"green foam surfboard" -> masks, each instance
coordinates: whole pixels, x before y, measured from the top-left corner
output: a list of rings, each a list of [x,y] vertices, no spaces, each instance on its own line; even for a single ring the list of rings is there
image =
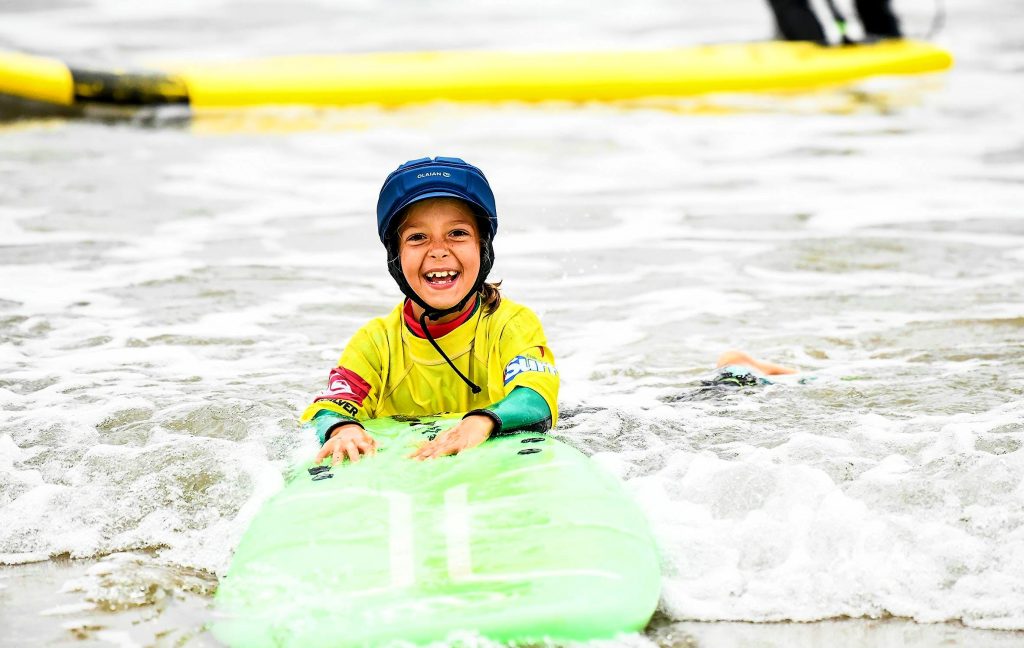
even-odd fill
[[[373,646],[396,642],[427,643],[466,631],[500,641],[586,640],[642,630],[656,608],[660,589],[659,560],[645,517],[617,481],[576,450],[545,435],[528,433],[496,438],[454,457],[418,462],[405,458],[418,444],[458,423],[458,417],[396,417],[365,422],[379,445],[378,455],[312,475],[303,467],[294,471],[284,489],[265,503],[243,537],[217,593],[215,635],[230,646]]]

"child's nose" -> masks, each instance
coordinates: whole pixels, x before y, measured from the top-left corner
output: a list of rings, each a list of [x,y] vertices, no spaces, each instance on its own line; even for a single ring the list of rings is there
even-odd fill
[[[442,241],[436,241],[432,246],[429,253],[431,257],[436,259],[441,258],[448,256],[449,252],[448,248],[446,243]]]

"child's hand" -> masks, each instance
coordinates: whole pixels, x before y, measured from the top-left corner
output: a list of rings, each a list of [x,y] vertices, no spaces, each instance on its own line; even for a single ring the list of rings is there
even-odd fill
[[[422,446],[408,457],[418,460],[423,460],[456,454],[464,450],[478,446],[488,439],[494,427],[494,422],[489,417],[481,415],[473,415],[464,419],[455,427]]]
[[[375,454],[377,447],[376,441],[360,426],[353,424],[346,424],[334,429],[333,433],[317,454],[314,461],[318,464],[328,456],[332,456],[332,466],[342,462],[346,455],[352,463],[358,462],[362,455],[371,456]]]

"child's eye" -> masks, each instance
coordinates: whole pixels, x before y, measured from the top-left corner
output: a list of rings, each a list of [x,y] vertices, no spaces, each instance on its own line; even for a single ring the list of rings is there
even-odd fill
[[[470,236],[469,231],[464,229],[456,229],[451,231],[450,235],[454,237],[465,237]]]
[[[425,234],[419,233],[412,233],[405,238],[406,242],[411,243],[420,242],[426,239]]]

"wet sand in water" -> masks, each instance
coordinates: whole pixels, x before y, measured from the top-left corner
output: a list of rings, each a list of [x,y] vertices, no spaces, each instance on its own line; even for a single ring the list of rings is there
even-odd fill
[[[0,568],[0,646],[7,648],[34,646],[220,646],[203,628],[211,616],[212,593],[217,585],[215,577],[201,572],[143,564],[143,555],[122,554],[101,561],[61,559]]]
[[[61,559],[15,566],[0,566],[0,647],[47,646],[168,646],[198,648],[222,646],[207,629],[213,614],[212,595],[217,581],[210,574],[171,567],[156,567],[142,555],[118,554],[99,561]],[[825,647],[922,648],[966,646],[1005,647],[1024,646],[1024,632],[1008,632],[976,629],[953,623],[921,624],[902,618],[825,620],[807,623],[787,622],[770,623],[673,621],[658,614],[642,636],[626,637],[594,645],[672,648],[814,648]]]

